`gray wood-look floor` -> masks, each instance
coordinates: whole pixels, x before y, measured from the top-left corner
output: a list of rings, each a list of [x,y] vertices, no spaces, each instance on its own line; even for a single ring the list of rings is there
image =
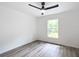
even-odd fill
[[[40,41],[36,41],[31,43],[20,47],[12,50],[0,55],[2,57],[79,57],[79,49],[74,48],[70,47],[62,46],[48,43]]]

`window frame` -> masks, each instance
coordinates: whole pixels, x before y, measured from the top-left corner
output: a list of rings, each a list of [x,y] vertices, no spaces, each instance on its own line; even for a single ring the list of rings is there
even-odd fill
[[[58,37],[57,38],[53,37],[49,37],[48,34],[49,30],[48,32],[49,29],[48,28],[48,21],[49,21],[48,19],[47,22],[47,37],[49,38],[53,38],[58,39],[59,37],[59,22],[58,18],[52,18],[54,19],[49,19],[51,20],[57,20],[58,22]]]

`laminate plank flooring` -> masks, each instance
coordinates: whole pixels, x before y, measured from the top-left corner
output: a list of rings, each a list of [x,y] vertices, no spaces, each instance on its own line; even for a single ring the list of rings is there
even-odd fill
[[[30,43],[20,47],[7,52],[0,55],[2,57],[79,57],[79,49],[74,48],[65,46],[58,45],[52,44],[45,42],[40,41],[37,41]]]

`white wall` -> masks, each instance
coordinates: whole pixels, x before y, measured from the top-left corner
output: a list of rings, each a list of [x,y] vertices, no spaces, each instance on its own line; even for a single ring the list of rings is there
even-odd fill
[[[2,53],[15,48],[28,43],[34,41],[35,37],[35,30],[36,32],[35,27],[36,27],[35,24],[36,26],[35,18],[34,18],[31,16],[27,14],[24,14],[20,12],[6,7],[0,6],[0,53]]]
[[[77,10],[73,10],[75,11],[69,11],[58,14],[52,15],[47,16],[39,18],[38,20],[37,18],[37,30],[38,34],[37,32],[38,37],[37,35],[39,41],[40,40],[41,40],[50,42],[64,45],[69,46],[70,46],[74,47],[79,48],[79,11]],[[58,39],[52,38],[48,38],[47,35],[47,21],[51,19],[53,20],[54,19],[57,18],[59,19],[59,38]]]

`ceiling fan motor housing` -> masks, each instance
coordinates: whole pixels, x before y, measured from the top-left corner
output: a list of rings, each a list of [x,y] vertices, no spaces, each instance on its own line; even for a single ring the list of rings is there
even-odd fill
[[[42,7],[41,10],[45,10],[44,9],[45,2],[41,2]]]
[[[43,5],[45,5],[45,2],[40,3]]]

